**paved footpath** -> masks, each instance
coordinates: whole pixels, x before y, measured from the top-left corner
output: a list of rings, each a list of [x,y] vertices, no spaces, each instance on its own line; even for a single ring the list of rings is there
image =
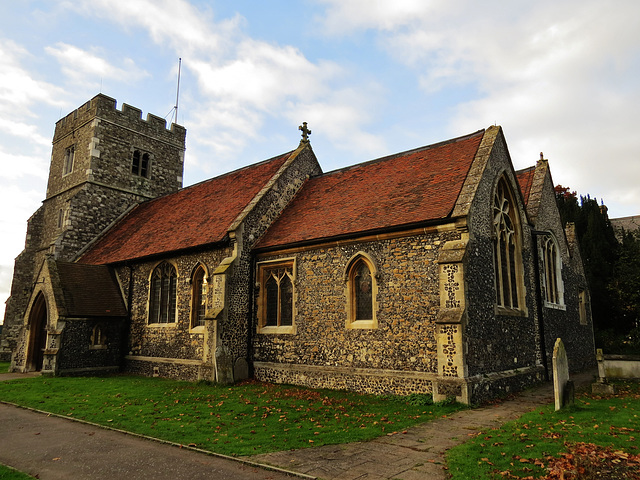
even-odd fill
[[[254,461],[275,465],[326,480],[338,479],[343,480],[443,480],[447,478],[445,467],[445,454],[448,449],[483,431],[496,427],[538,407],[554,402],[553,383],[546,383],[497,404],[459,412],[438,420],[410,428],[404,433],[381,437],[368,442],[362,442],[264,454],[251,457]],[[571,377],[577,388],[586,388],[593,380],[595,372],[587,372]]]
[[[405,433],[399,433],[370,441],[264,454],[245,458],[252,463],[244,463],[122,433],[0,403],[0,462],[45,480],[54,479],[92,479],[171,480],[216,478],[228,480],[272,479],[277,480],[292,479],[286,471],[298,472],[302,478],[353,480],[445,480],[444,457],[447,450],[481,431],[496,427],[537,407],[553,401],[552,385],[547,383],[495,405],[459,412],[448,417],[408,429]],[[577,388],[592,381],[594,372],[573,376]],[[261,468],[259,464],[278,466],[285,471],[271,471]],[[24,375],[2,374],[0,380],[24,377]]]
[[[43,480],[120,480],[187,480],[207,479],[242,480],[290,480],[294,478],[284,472],[266,470],[260,466],[198,452],[172,445],[54,416],[0,403],[0,463],[14,468]],[[26,377],[20,374],[1,374],[0,381]]]

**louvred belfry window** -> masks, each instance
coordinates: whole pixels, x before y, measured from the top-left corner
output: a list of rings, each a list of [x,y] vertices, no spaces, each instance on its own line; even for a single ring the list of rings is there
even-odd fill
[[[155,268],[151,276],[150,291],[149,314],[149,323],[171,323],[175,322],[176,308],[176,298],[177,276],[176,271],[174,266],[167,262],[163,262]]]
[[[149,176],[149,167],[150,157],[149,153],[143,152],[139,150],[135,150],[132,155],[132,165],[131,170],[132,174],[143,177],[148,178]]]

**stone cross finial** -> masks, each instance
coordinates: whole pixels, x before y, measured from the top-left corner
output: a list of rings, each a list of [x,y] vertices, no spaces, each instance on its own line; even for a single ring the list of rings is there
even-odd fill
[[[302,138],[301,143],[309,143],[308,134],[309,136],[312,132],[307,127],[307,122],[303,122],[303,123],[300,127],[299,125],[299,130],[302,131]]]

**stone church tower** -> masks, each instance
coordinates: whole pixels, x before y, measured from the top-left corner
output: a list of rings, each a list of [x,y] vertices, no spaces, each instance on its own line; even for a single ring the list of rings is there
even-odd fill
[[[16,258],[10,298],[7,302],[3,334],[0,345],[0,357],[7,357],[14,347],[23,323],[23,318],[38,270],[48,254],[56,259],[71,261],[110,225],[137,203],[156,197],[178,191],[182,186],[183,165],[186,130],[181,126],[174,124],[167,130],[165,120],[150,113],[143,121],[140,109],[123,104],[121,110],[116,110],[116,101],[100,93],[88,102],[58,121],[55,128],[46,198],[28,222],[25,250]]]

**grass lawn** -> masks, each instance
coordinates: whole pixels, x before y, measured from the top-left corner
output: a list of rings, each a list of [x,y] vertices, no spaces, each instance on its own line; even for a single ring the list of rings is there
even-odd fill
[[[0,362],[0,374],[4,373],[8,373],[9,368],[10,366],[10,362]],[[1,476],[0,478],[2,478]]]
[[[26,474],[1,464],[0,465],[0,480],[29,480],[35,478]]]
[[[640,383],[626,382],[618,384],[619,394],[608,397],[600,397],[585,393],[577,395],[575,407],[555,413],[553,405],[539,409],[499,428],[482,433],[471,440],[450,450],[447,458],[450,472],[454,479],[555,478],[578,479],[604,478],[611,479],[623,478],[640,479],[640,442]],[[562,477],[554,475],[554,471],[566,470]],[[626,465],[631,465],[631,471],[623,470]],[[572,471],[578,476],[571,476]]]
[[[105,378],[83,377],[44,378],[40,377],[0,382],[0,400],[34,408],[229,455],[249,455],[281,450],[366,440],[405,429],[410,426],[446,415],[463,407],[457,404],[430,404],[430,395],[416,395],[405,397],[383,397],[325,390],[314,390],[295,387],[252,382],[229,386],[184,382],[155,378],[124,376],[114,376]]]

